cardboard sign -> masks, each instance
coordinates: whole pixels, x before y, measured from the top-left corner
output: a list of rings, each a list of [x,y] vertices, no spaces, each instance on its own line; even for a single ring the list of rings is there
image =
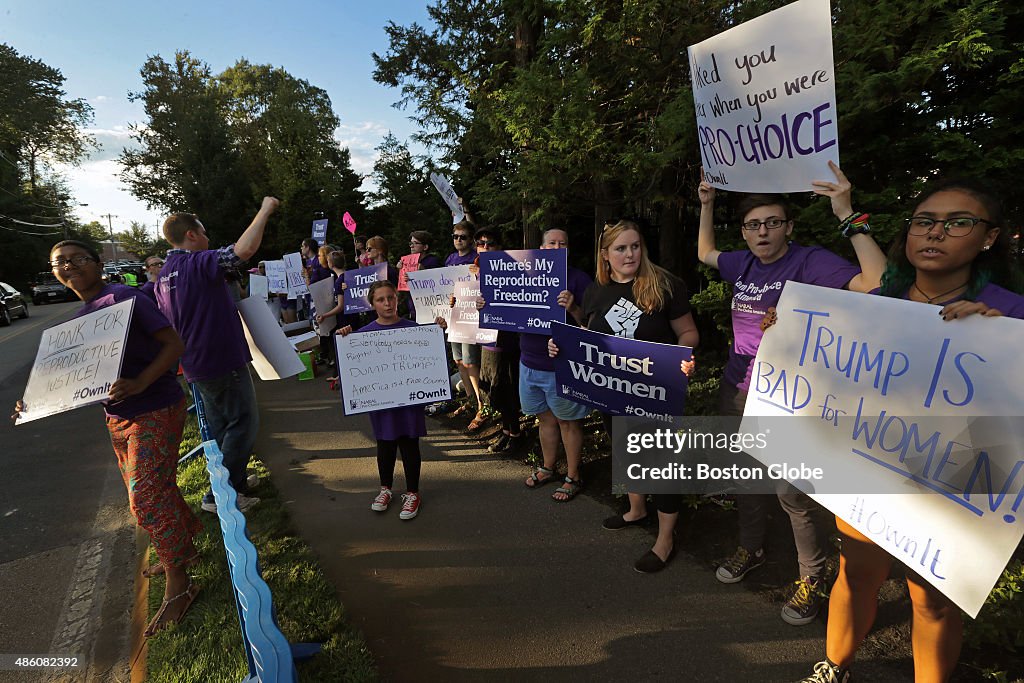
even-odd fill
[[[344,272],[344,281],[347,286],[343,294],[344,314],[368,312],[373,310],[367,298],[369,286],[375,282],[387,279],[387,263],[383,263]]]
[[[344,413],[350,415],[383,409],[437,402],[451,399],[451,387],[443,332],[436,324],[356,333],[336,337],[338,365]]]
[[[327,230],[328,226],[328,219],[319,219],[312,222],[312,238],[317,241],[318,246],[324,245],[326,241]]]
[[[937,306],[788,282],[777,307],[778,323],[765,333],[753,366],[742,431],[757,434],[771,416],[786,416],[786,429],[774,428],[765,447],[748,451],[766,464],[785,463],[822,467],[831,480],[848,482],[840,493],[805,491],[933,585],[969,614],[975,617],[1024,533],[1020,509],[1024,488],[1024,387],[1024,362],[1016,345],[997,342],[1023,338],[1024,321],[976,316],[945,322],[937,314]]]
[[[444,176],[437,173],[430,173],[430,179],[432,183],[441,195],[453,215],[453,224],[461,222],[465,218],[465,214],[460,203],[459,198],[448,179]]]
[[[454,290],[456,282],[470,282],[475,277],[470,273],[468,265],[462,265],[411,272],[407,276],[414,305],[416,309],[416,322],[420,324],[431,324],[439,317],[444,318],[447,324],[450,320],[452,311],[451,300],[454,295]]]
[[[308,289],[304,275],[304,267],[300,253],[296,252],[295,253],[287,254],[283,257],[285,267],[286,283],[286,290],[289,299],[296,299],[308,293]]]
[[[640,341],[591,331],[555,322],[551,329],[552,338],[560,353],[555,359],[555,372],[559,395],[575,402],[592,406],[610,414],[649,418],[669,423],[684,413],[687,391],[687,379],[680,369],[681,362],[692,357],[692,348],[681,346]]]
[[[409,287],[408,283],[407,274],[419,270],[420,258],[421,254],[410,254],[400,258],[399,278],[398,287],[398,291],[409,291]]]
[[[287,280],[285,268],[285,264],[283,260],[276,260],[274,261],[266,261],[264,264],[268,280],[268,289],[270,293],[287,293]]]
[[[565,323],[565,309],[557,303],[558,294],[567,289],[567,276],[566,249],[538,249],[479,253],[479,266],[480,290],[486,303],[481,312],[480,324],[482,328],[549,335],[552,322]]]
[[[329,277],[312,284],[309,287],[314,309],[317,313],[321,313],[332,310],[336,305],[334,290],[334,279]],[[314,316],[313,320],[314,330],[321,336],[328,336],[336,323],[336,316],[332,315],[324,318],[323,323],[317,323]]]
[[[477,308],[477,300],[480,296],[480,290],[477,282],[474,278],[468,281],[456,283],[454,288],[455,304],[451,311],[451,317],[448,323],[448,340],[451,342],[477,344],[488,344],[497,341],[498,330],[481,329],[479,325],[480,312]]]
[[[23,396],[26,410],[20,413],[15,424],[20,424],[77,408],[106,401],[111,386],[119,377],[134,304],[132,298],[44,330]]]
[[[356,222],[349,212],[345,212],[343,216],[343,224],[346,229],[353,235],[355,234],[357,226]]]
[[[243,329],[252,358],[252,364],[261,380],[275,380],[296,375],[303,371],[304,367],[284,332],[265,303],[257,299],[250,297],[239,301],[236,305],[243,324]]]
[[[258,274],[250,274],[249,279],[249,297],[266,300],[269,293],[268,277],[262,276]]]
[[[747,22],[688,48],[700,151],[707,182],[716,187],[732,191],[773,193],[809,191],[813,180],[834,180],[827,161],[839,162],[838,130],[829,0],[801,0]]]

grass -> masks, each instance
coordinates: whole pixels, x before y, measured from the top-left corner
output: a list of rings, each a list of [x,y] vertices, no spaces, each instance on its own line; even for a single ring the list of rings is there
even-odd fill
[[[373,658],[360,632],[346,623],[344,609],[319,567],[313,554],[290,526],[288,516],[261,462],[252,460],[249,467],[263,479],[255,492],[262,502],[246,513],[248,533],[258,552],[262,574],[272,592],[278,623],[288,642],[323,642],[323,650],[309,661],[297,663],[298,680],[374,682],[380,679]],[[204,458],[200,455],[178,470],[178,483],[187,502],[196,510],[207,531],[194,539],[202,559],[190,572],[202,590],[183,622],[149,638],[147,660],[149,682],[199,683],[244,680],[248,672],[220,529],[216,516],[197,511],[208,484]],[[149,586],[149,614],[155,615],[163,595],[164,579],[154,579]],[[200,442],[194,419],[190,419],[180,448],[183,455]],[[157,560],[151,548],[149,561],[154,564]]]

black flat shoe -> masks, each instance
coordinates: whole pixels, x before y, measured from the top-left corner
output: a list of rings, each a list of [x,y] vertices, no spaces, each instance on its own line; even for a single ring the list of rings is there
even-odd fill
[[[676,552],[675,546],[668,555],[666,560],[662,560],[651,550],[641,557],[634,565],[635,571],[646,574],[659,572],[664,569],[673,558]]]
[[[615,515],[604,520],[602,526],[606,530],[621,530],[629,527],[646,525],[649,518],[647,515],[639,519],[631,521],[627,521],[620,515]]]

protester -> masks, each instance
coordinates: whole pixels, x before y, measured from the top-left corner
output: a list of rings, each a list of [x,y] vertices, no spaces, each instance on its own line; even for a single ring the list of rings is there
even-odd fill
[[[403,503],[399,519],[410,520],[417,517],[421,503],[419,488],[421,461],[419,438],[427,435],[423,405],[413,405],[374,411],[370,413],[370,419],[377,445],[377,462],[380,481],[380,491],[371,504],[371,511],[386,512],[393,496],[392,491],[397,454],[400,449],[407,491],[402,497]],[[361,328],[358,333],[417,326],[414,322],[399,318],[397,288],[392,282],[386,280],[373,283],[369,286],[368,298],[378,318]],[[337,334],[345,336],[353,332],[351,325],[339,329]]]
[[[636,340],[696,347],[699,341],[699,334],[691,313],[686,286],[682,281],[651,262],[639,226],[631,221],[623,220],[605,227],[598,244],[597,261],[597,278],[584,293],[583,312],[584,326],[594,331]],[[653,573],[665,568],[676,552],[674,533],[682,501],[681,494],[656,494],[651,497],[658,514],[658,536],[653,548],[634,563],[634,569],[641,573]],[[639,524],[647,515],[645,494],[628,493],[629,509],[624,515],[607,518],[602,525],[609,531]],[[583,482],[568,475],[563,485],[556,493],[571,498],[579,492]],[[605,427],[614,444],[611,414],[604,414]],[[687,374],[692,371],[693,363],[683,361],[680,370]],[[558,355],[557,346],[549,340],[549,354]]]
[[[353,241],[355,252],[355,262],[359,268],[372,265],[372,258],[366,254],[366,241],[364,237],[353,235]]]
[[[547,334],[521,334],[520,338],[519,397],[523,412],[537,417],[539,438],[543,462],[525,482],[528,488],[538,488],[554,480],[560,440],[565,450],[568,476],[574,480],[580,480],[579,470],[583,439],[582,421],[589,412],[589,408],[559,396],[552,359],[548,355],[547,342],[551,337]],[[579,269],[569,266],[567,270],[567,288],[557,296],[557,304],[566,309],[566,324],[578,325],[583,319],[582,303],[585,292],[592,282],[591,278]],[[568,249],[569,240],[567,232],[561,229],[549,229],[542,234],[540,249]],[[563,493],[555,499],[568,502],[572,498]]]
[[[245,231],[233,245],[210,251],[206,228],[194,214],[174,213],[164,221],[163,234],[173,248],[168,251],[164,271],[156,287],[157,303],[186,344],[181,363],[187,381],[195,385],[202,399],[211,433],[219,445],[231,485],[236,489],[238,509],[245,510],[259,500],[247,495],[256,478],[246,476],[246,466],[256,439],[259,419],[253,383],[247,366],[250,356],[239,316],[224,280],[224,273],[253,256],[259,248],[268,221],[280,202],[274,197],[264,197],[259,211]],[[212,492],[208,491],[203,498],[202,510],[214,513],[218,510]]]
[[[884,267],[884,255],[869,233],[867,217],[852,211],[850,182],[836,165],[829,162],[837,182],[815,181],[812,186],[817,194],[830,197],[832,211],[840,221],[839,230],[850,239],[859,261],[859,268],[823,248],[803,246],[789,240],[795,226],[783,197],[776,195],[750,195],[740,202],[741,230],[749,250],[721,252],[715,248],[713,218],[715,191],[707,182],[701,182],[698,193],[701,204],[698,256],[702,262],[721,271],[722,279],[733,285],[732,322],[734,337],[719,394],[720,415],[742,416],[755,356],[763,334],[762,322],[775,306],[787,281],[865,292],[877,287]],[[794,626],[806,625],[814,620],[827,594],[827,563],[831,517],[818,503],[795,489],[775,496],[768,494],[744,494],[737,496],[740,536],[738,549],[716,569],[716,578],[723,583],[735,583],[766,562],[764,544],[770,507],[776,499],[791,520],[800,573],[793,593],[781,611],[781,619]]]
[[[319,256],[320,247],[318,241],[312,238],[304,238],[300,245],[300,254],[303,260],[304,274],[308,285],[330,277],[331,273],[328,266],[321,263]]]
[[[105,284],[102,279],[103,267],[98,254],[90,245],[74,240],[65,240],[53,245],[50,254],[50,265],[59,281],[74,292],[85,304],[73,317],[81,317],[127,300],[134,300],[119,378],[111,386],[105,403],[106,423],[122,477],[128,492],[130,508],[139,525],[147,531],[160,562],[149,569],[147,575],[166,574],[163,602],[143,633],[147,638],[169,625],[179,623],[199,593],[199,588],[188,575],[187,568],[199,558],[192,538],[202,530],[201,524],[182,497],[176,481],[178,453],[186,414],[184,397],[175,375],[177,360],[184,350],[182,340],[152,300],[134,288],[119,284]],[[22,401],[17,401],[14,418],[27,408]]]
[[[334,287],[335,307],[322,314],[316,316],[319,325],[325,317],[336,316],[335,330],[347,326],[353,327],[357,324],[358,316],[344,314],[344,275],[346,267],[345,254],[339,250],[334,250],[330,256],[330,262],[334,277]],[[326,379],[332,390],[337,390],[339,377],[335,375]],[[335,366],[337,368],[336,345],[333,350],[335,355]]]
[[[429,232],[423,231],[415,231],[410,234],[409,245],[410,255],[418,255],[417,265],[419,270],[424,270],[442,267],[442,263],[438,257],[430,253],[431,246],[433,241]],[[404,292],[407,312],[406,317],[411,320],[415,321],[416,311],[413,299],[409,292]]]
[[[470,403],[460,407],[451,416],[458,416],[466,414],[473,410],[472,404],[476,403],[476,411],[473,419],[484,419],[482,398],[480,394],[479,383],[480,348],[477,344],[450,342],[452,357],[462,381],[463,389]],[[465,220],[453,225],[452,237],[455,251],[448,255],[444,263],[445,267],[474,264],[477,254],[473,244],[473,236],[476,231],[476,226]]]
[[[370,265],[387,264],[387,280],[397,287],[398,281],[398,269],[388,262],[389,252],[389,247],[387,242],[383,237],[375,236],[367,240],[366,245],[366,254],[370,261]]]
[[[1021,290],[1022,274],[1014,266],[999,200],[977,183],[964,180],[937,184],[919,197],[914,211],[890,251],[888,265],[882,278],[881,294],[940,307],[939,313],[945,321],[956,321],[975,314],[985,317],[1006,315],[1024,320],[1024,297],[1003,287]],[[826,659],[814,666],[814,673],[802,683],[847,683],[857,649],[873,625],[878,605],[878,591],[889,576],[894,558],[838,515],[835,519],[842,539],[839,574],[829,599]],[[954,670],[962,647],[963,625],[959,607],[907,566],[906,578],[913,609],[911,637],[916,682],[948,681]]]
[[[335,353],[333,346],[333,333],[339,325],[336,320],[335,326],[329,329],[320,329],[319,344],[319,359],[330,368],[334,368]],[[327,277],[311,281],[316,282],[330,277],[335,282],[335,274],[331,265],[331,254],[337,250],[333,247],[326,244],[319,247],[317,254],[317,265],[328,273]],[[320,325],[324,317],[318,313],[314,313],[317,325]],[[344,272],[344,261],[342,261],[342,272]]]
[[[155,285],[159,277],[160,272],[164,262],[162,258],[156,255],[146,257],[145,263],[144,261],[147,281],[140,287],[140,290],[155,301]]]

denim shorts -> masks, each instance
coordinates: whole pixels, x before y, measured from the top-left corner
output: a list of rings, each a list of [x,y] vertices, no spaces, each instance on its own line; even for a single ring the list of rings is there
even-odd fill
[[[520,363],[519,387],[520,401],[523,413],[529,415],[537,415],[546,411],[550,410],[556,418],[566,421],[582,419],[588,415],[592,408],[575,402],[558,395],[556,377],[554,371],[543,371],[532,369]]]
[[[464,365],[479,367],[481,359],[481,352],[479,344],[474,344],[455,342],[450,342],[453,360],[457,363],[461,361]]]

